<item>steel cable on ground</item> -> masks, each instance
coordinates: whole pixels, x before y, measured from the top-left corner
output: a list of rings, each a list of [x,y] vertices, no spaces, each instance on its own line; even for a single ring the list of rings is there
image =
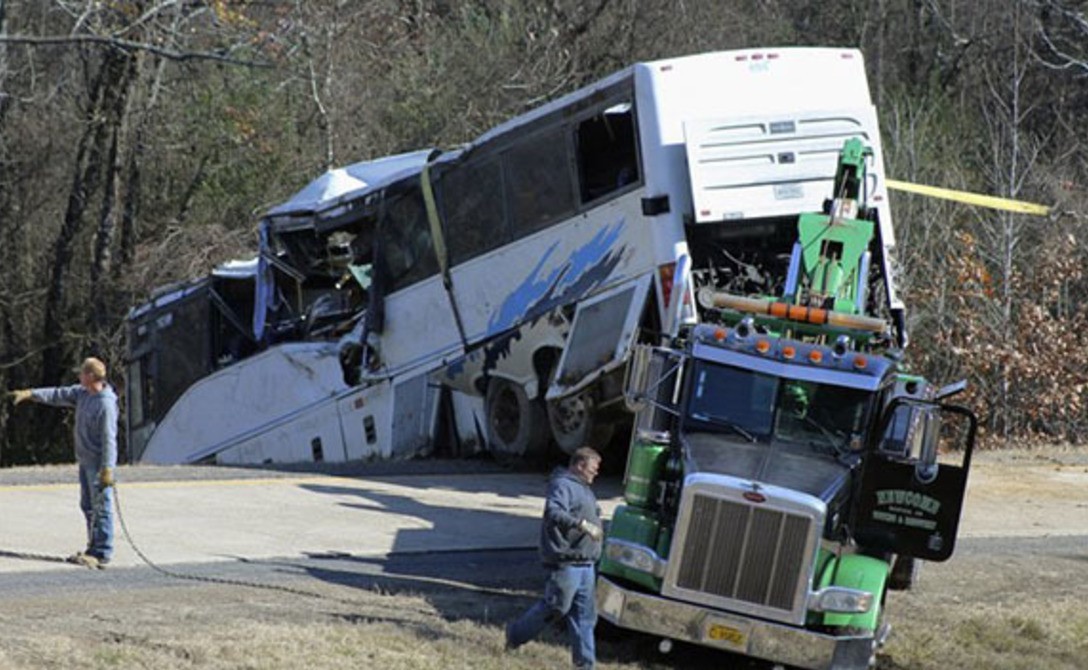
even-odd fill
[[[0,558],[9,558],[23,560],[29,560],[51,562],[67,563],[70,561],[64,557],[48,554],[41,554],[30,552],[23,552],[4,550],[0,550]]]
[[[309,590],[274,584],[220,577],[195,575],[170,570],[159,565],[150,559],[136,544],[124,518],[117,484],[114,484],[114,503],[120,525],[126,541],[140,560],[154,571],[168,577],[182,580],[276,591],[304,597],[319,599],[357,607],[373,605]],[[509,597],[522,597],[509,591],[487,587],[483,587],[448,579],[413,575],[409,579],[435,585],[472,591],[478,593]],[[400,579],[397,575],[382,574],[381,577],[392,580]],[[47,557],[43,560],[66,562],[65,558]],[[419,611],[425,614],[433,615],[433,613]]]

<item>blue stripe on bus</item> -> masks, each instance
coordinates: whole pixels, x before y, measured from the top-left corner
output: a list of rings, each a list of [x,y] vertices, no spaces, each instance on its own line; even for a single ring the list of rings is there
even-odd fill
[[[558,306],[570,303],[580,299],[607,280],[626,254],[627,245],[614,249],[626,224],[624,218],[612,225],[604,227],[587,243],[574,251],[566,261],[552,269],[544,278],[539,277],[543,268],[557,247],[559,242],[552,245],[543,255],[539,262],[522,283],[508,296],[489,322],[487,337],[508,329],[523,321],[534,318]]]

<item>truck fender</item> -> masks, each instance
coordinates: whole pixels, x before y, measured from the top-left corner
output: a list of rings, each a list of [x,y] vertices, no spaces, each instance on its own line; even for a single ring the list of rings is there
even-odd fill
[[[879,624],[890,566],[887,562],[873,557],[857,554],[848,554],[840,556],[833,556],[825,563],[819,576],[817,585],[818,589],[830,586],[839,586],[867,591],[873,594],[873,605],[869,612],[860,614],[820,613],[823,625],[855,628],[869,632],[874,632]]]

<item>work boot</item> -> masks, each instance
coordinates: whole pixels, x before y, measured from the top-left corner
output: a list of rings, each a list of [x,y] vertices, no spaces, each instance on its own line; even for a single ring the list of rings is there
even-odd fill
[[[92,569],[101,569],[105,567],[102,561],[93,555],[83,552],[79,552],[65,559],[68,562]]]

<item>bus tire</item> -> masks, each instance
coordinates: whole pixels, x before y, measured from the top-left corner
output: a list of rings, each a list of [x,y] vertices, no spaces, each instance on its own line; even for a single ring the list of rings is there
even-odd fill
[[[543,453],[547,438],[545,413],[540,403],[530,400],[522,386],[503,378],[492,378],[488,384],[485,400],[485,412],[487,423],[487,436],[489,448],[494,455],[500,458],[535,457]]]
[[[548,421],[552,436],[558,448],[565,454],[569,455],[582,446],[592,446],[603,453],[615,431],[612,423],[599,421],[592,389],[581,392],[550,401],[546,405]]]

